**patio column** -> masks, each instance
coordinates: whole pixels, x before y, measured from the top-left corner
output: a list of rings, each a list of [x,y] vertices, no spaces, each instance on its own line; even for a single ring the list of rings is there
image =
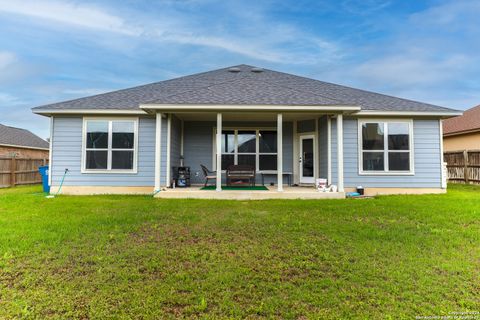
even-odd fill
[[[222,191],[221,184],[222,183],[221,178],[221,142],[222,132],[222,115],[221,113],[217,113],[217,125],[216,146],[216,160],[216,191],[218,192]]]
[[[278,191],[281,192],[283,191],[283,126],[282,128],[283,122],[283,114],[278,112],[277,117],[277,183]]]
[[[327,117],[327,178],[328,184],[332,184],[332,161],[331,142],[332,135],[331,132],[331,117],[329,114]]]
[[[166,158],[167,156],[166,163],[166,185],[167,187],[171,187],[171,129],[172,115],[168,113],[167,132],[167,144]]]
[[[161,142],[162,134],[161,136],[162,124],[162,115],[159,111],[156,114],[156,123],[155,144],[155,191],[159,191],[161,187]]]
[[[344,192],[344,172],[343,149],[343,116],[342,114],[338,114],[337,119],[337,157],[338,165],[337,163],[338,171],[338,191],[340,192]]]

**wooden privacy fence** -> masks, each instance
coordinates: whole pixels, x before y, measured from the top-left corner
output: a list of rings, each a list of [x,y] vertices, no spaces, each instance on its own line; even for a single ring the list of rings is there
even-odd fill
[[[0,187],[8,187],[18,185],[32,184],[41,183],[41,176],[38,171],[38,167],[48,164],[48,159],[34,159],[12,158],[0,158]]]
[[[444,152],[444,161],[447,163],[448,179],[451,182],[464,183],[475,183],[480,184],[480,150],[466,150],[462,151]]]

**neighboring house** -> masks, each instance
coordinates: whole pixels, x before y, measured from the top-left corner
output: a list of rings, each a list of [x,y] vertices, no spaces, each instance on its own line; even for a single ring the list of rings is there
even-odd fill
[[[284,186],[286,179],[285,173],[292,173],[294,184],[313,185],[316,178],[321,177],[338,186],[340,195],[361,185],[370,193],[421,193],[444,192],[446,187],[442,167],[442,145],[441,120],[462,114],[450,109],[246,65],[231,67],[69,101],[34,108],[32,112],[50,117],[52,149],[51,187],[54,192],[58,189],[66,168],[69,169],[62,191],[66,193],[151,193],[171,184],[172,168],[180,165],[182,158],[186,166],[191,167],[193,184],[202,184],[201,163],[214,170],[217,163],[222,163],[222,169],[231,164],[248,164],[254,167],[259,177],[261,173],[268,174],[266,183],[274,183],[277,190],[271,192],[279,195],[292,189]],[[185,197],[195,197],[199,189],[189,188],[183,190]],[[225,179],[224,172],[218,170],[216,188],[220,191],[220,183]],[[220,192],[208,191],[218,197],[229,194],[224,190]],[[302,188],[306,192],[314,188]]]
[[[480,150],[480,105],[467,110],[460,116],[444,120],[443,123],[444,151],[478,150]]]
[[[29,131],[24,129],[7,126],[0,124],[0,157],[32,158],[35,159],[49,159],[49,143]]]

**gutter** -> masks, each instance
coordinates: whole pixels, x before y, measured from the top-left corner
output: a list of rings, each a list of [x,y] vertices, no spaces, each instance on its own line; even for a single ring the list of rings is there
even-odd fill
[[[361,116],[400,116],[409,117],[413,116],[417,117],[428,116],[444,118],[449,118],[459,116],[463,114],[463,112],[454,110],[450,111],[391,111],[369,110],[362,110],[358,112],[357,111],[356,115]]]
[[[444,135],[442,136],[446,137],[462,135],[467,134],[476,133],[480,132],[480,128],[476,128],[478,129],[473,129],[461,131],[454,132],[448,133],[444,133]]]
[[[439,117],[444,119],[459,116],[464,112],[454,110],[450,111],[392,111],[370,110],[361,110],[361,106],[345,105],[327,105],[323,106],[315,105],[217,105],[189,105],[181,104],[177,105],[155,104],[140,104],[139,110],[125,109],[32,109],[33,113],[46,116],[59,115],[86,115],[90,114],[101,115],[103,114],[108,115],[145,115],[152,114],[159,111],[164,112],[236,112],[240,111],[257,112],[318,112],[347,113],[362,116],[422,117]]]
[[[0,144],[1,147],[9,147],[16,148],[29,149],[36,150],[49,151],[49,148],[34,147],[28,146],[15,145],[9,144]]]
[[[361,106],[343,105],[327,105],[323,106],[315,105],[198,105],[180,104],[176,105],[156,104],[140,104],[140,109],[151,111],[158,111],[167,112],[171,111],[184,112],[231,112],[245,111],[256,112],[321,112],[327,111],[334,112],[345,112],[353,113],[361,110]]]
[[[140,110],[116,109],[50,109],[44,108],[46,109],[32,109],[32,113],[45,116],[58,115],[77,115],[94,114],[96,115],[100,114],[131,115],[147,115],[147,112]]]

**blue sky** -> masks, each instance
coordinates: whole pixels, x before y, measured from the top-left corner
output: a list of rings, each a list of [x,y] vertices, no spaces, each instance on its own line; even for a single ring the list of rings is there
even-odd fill
[[[240,1],[186,0],[166,0],[150,1],[132,0],[120,1],[0,0],[0,123],[27,128],[43,137],[48,137],[48,119],[32,114],[29,108],[48,103],[61,101],[222,67],[244,63],[297,74],[318,79],[464,110],[480,103],[480,1],[447,0],[443,1],[372,0],[294,1],[245,0]]]

